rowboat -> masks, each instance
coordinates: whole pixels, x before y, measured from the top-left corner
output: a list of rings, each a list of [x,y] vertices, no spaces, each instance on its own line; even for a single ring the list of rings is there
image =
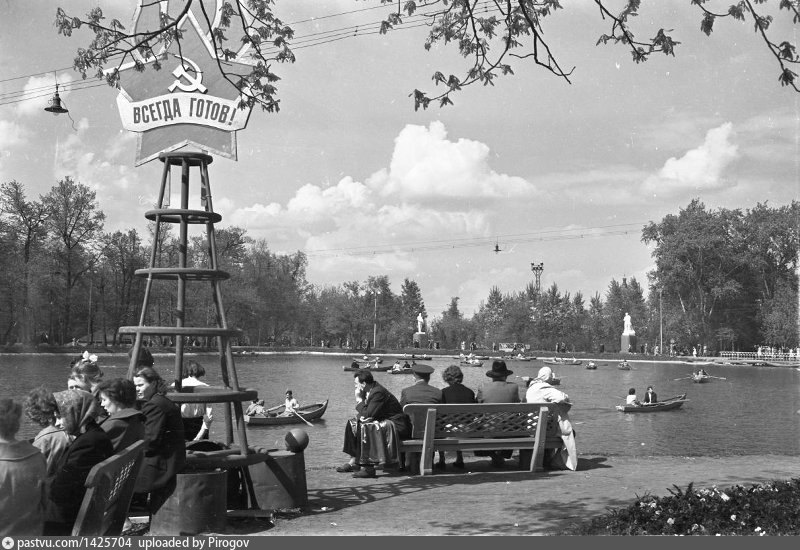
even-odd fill
[[[471,360],[467,359],[469,360],[464,360],[460,361],[460,365],[464,366],[468,366],[479,367],[483,366],[483,362],[478,360]]]
[[[556,365],[578,365],[582,364],[582,360],[578,360],[574,358],[570,359],[559,358],[554,356],[552,359],[543,359],[543,364]]]
[[[511,356],[507,358],[508,360],[521,361],[531,361],[535,358],[531,357],[528,357],[523,355],[518,355],[514,356]]]
[[[656,412],[677,409],[681,407],[686,400],[686,393],[670,398],[660,402],[647,404],[635,405],[617,405],[616,410],[623,412]]]
[[[618,369],[623,370],[631,370],[631,366],[629,364],[620,362],[618,365]]]
[[[412,370],[410,366],[408,367],[402,367],[398,369],[393,368],[387,372],[392,375],[399,374],[411,374]]]
[[[590,361],[586,366],[585,368],[588,370],[595,370],[597,369],[597,365],[592,361]]]
[[[355,367],[350,365],[342,365],[343,371],[357,371],[361,370],[383,372],[388,371],[393,367],[389,366],[380,366],[380,367],[373,363],[363,364],[359,364],[359,367]]]
[[[366,356],[353,356],[352,359],[356,361],[363,362],[378,363],[382,363],[383,361],[382,357],[376,356],[371,357],[364,355]]]
[[[693,382],[698,383],[702,383],[706,382],[709,378],[711,378],[709,375],[701,373],[693,373],[691,376]]]
[[[424,355],[411,354],[410,356],[406,354],[404,354],[399,358],[403,359],[424,360],[432,360],[432,357],[429,355]]]
[[[251,426],[292,424],[304,422],[296,413],[290,416],[280,416],[244,415],[245,422]],[[312,421],[321,418],[325,412],[328,404],[327,398],[323,403],[317,403],[300,407],[297,411],[301,417],[308,421]],[[286,409],[282,406],[275,411],[278,415]]]

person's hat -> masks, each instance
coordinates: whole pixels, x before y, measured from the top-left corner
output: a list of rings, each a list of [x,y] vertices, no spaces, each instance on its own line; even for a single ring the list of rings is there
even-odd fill
[[[433,367],[423,364],[415,364],[411,368],[412,372],[419,374],[430,374],[434,372]]]
[[[492,369],[486,372],[486,376],[493,378],[499,378],[506,377],[514,373],[510,369],[509,371],[504,361],[500,360],[495,360],[492,365]]]
[[[540,368],[537,375],[537,379],[545,381],[549,381],[553,376],[552,369],[546,366]]]

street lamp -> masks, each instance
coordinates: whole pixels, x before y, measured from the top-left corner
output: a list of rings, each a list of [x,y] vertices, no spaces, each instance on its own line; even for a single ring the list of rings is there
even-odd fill
[[[374,319],[373,342],[373,347],[377,348],[377,339],[376,341],[377,333],[377,296],[381,293],[374,289]]]

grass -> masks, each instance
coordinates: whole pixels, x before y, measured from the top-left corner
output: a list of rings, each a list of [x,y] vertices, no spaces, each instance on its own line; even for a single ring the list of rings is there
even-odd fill
[[[669,496],[657,497],[648,494],[638,498],[626,508],[612,509],[606,514],[583,523],[563,535],[713,535],[729,536],[800,535],[800,477],[787,480],[777,480],[750,486],[737,485],[724,489],[713,486],[709,489],[694,489],[692,482],[683,490],[675,485]]]

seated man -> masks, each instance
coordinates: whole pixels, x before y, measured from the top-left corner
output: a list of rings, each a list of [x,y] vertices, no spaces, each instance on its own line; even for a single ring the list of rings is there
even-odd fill
[[[284,411],[277,415],[282,417],[295,416],[295,412],[299,407],[299,403],[293,396],[292,390],[287,390],[285,394],[285,398]]]
[[[388,390],[375,381],[371,372],[362,370],[354,374],[354,382],[357,416],[349,420],[345,428],[343,451],[351,457],[348,463],[335,469],[339,472],[354,472],[353,477],[376,478],[375,465],[381,463],[391,464],[398,462],[397,442],[410,436],[411,428],[409,419],[403,412],[399,402]]]
[[[519,386],[515,383],[507,381],[507,377],[514,373],[508,369],[504,360],[493,360],[492,369],[486,372],[486,376],[492,379],[492,382],[483,385],[478,391],[476,395],[476,401],[479,403],[520,403]],[[490,456],[492,465],[498,468],[503,468],[505,464],[505,459],[511,458],[514,450],[491,450],[489,451],[475,451],[475,456]]]
[[[411,367],[414,384],[401,390],[401,395],[400,402],[401,408],[407,404],[422,403],[442,403],[442,390],[429,385],[430,377],[434,370],[431,366],[427,365],[414,363]],[[413,453],[404,462],[410,473],[418,473],[419,457],[417,453]]]
[[[264,406],[264,400],[260,400],[254,399],[245,411],[245,415],[251,416],[262,415],[266,416],[266,410]]]
[[[657,401],[657,395],[654,391],[652,386],[648,386],[647,391],[644,398],[644,403],[648,404],[651,403],[656,403]]]

